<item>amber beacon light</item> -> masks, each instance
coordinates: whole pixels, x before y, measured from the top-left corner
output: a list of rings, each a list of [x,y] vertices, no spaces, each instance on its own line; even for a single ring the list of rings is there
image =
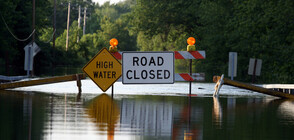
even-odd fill
[[[109,51],[113,53],[117,52],[117,50],[118,40],[114,38],[113,37],[110,41],[110,45],[112,46],[109,47]]]
[[[194,37],[189,37],[187,40],[188,46],[187,47],[187,51],[196,51],[195,45],[193,45],[197,42],[196,41]]]
[[[187,43],[190,45],[194,45],[196,42],[195,38],[194,37],[190,37],[187,39]]]
[[[118,40],[114,38],[113,37],[110,41],[110,45],[113,46],[117,46],[118,44]]]

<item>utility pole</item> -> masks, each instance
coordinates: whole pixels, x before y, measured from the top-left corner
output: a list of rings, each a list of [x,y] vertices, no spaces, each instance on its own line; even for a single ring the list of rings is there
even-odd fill
[[[54,11],[53,24],[53,48],[55,48],[55,36],[56,30],[55,32],[56,28],[56,0],[54,0]],[[53,55],[53,57],[54,57],[54,56]]]
[[[33,12],[32,15],[33,16],[32,19],[32,29],[33,33],[32,38],[32,47],[35,40],[35,0],[33,0],[33,4],[32,11]],[[27,74],[30,78],[34,73],[34,66],[32,66],[32,70],[30,74],[30,70],[27,71]],[[29,56],[32,55],[30,49],[33,49],[33,47],[29,49]],[[31,137],[29,134],[29,139],[31,139]],[[29,62],[28,64],[30,64]],[[33,60],[34,62],[34,59]]]
[[[87,8],[85,6],[84,11],[84,20],[83,31],[83,35],[85,35],[86,23],[86,14]]]
[[[35,0],[33,0],[33,9],[32,13],[33,12],[32,22],[32,26],[33,30],[32,28],[33,32],[35,29]],[[34,42],[35,38],[35,33],[34,31],[32,38],[32,44]]]
[[[77,39],[77,43],[79,43],[79,32],[81,19],[81,7],[79,4],[78,15],[78,28]]]
[[[69,29],[70,15],[70,2],[69,0],[68,9],[68,13],[67,26],[67,31],[66,44],[66,52],[68,49],[68,44],[69,38],[68,40],[69,33]]]

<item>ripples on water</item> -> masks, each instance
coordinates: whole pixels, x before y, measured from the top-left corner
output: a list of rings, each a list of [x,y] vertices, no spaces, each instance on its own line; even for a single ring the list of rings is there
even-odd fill
[[[131,89],[126,89],[115,94],[113,101],[109,94],[97,93],[88,93],[82,94],[81,98],[77,98],[76,94],[64,92],[69,88],[64,86],[63,93],[54,92],[50,93],[46,93],[22,91],[0,91],[0,139],[52,139],[56,140],[73,139],[83,139],[87,140],[96,139],[105,139],[109,140],[116,139],[161,139],[236,139],[294,139],[294,101],[288,100],[283,100],[229,87],[225,87],[223,91],[223,95],[218,98],[211,97],[212,92],[208,91],[211,85],[198,84],[205,89],[197,89],[199,96],[190,98],[186,96],[183,91],[173,91],[169,85],[155,88],[149,90],[157,92],[138,94],[140,87],[136,87],[132,88],[136,94],[131,93]],[[180,83],[175,86],[184,87],[188,84]],[[120,85],[115,84],[115,90],[120,89]],[[62,88],[58,86],[51,90],[58,90]],[[166,89],[168,96],[164,96],[164,89]],[[130,92],[129,94],[125,94],[126,90]],[[30,87],[38,89],[41,87]]]

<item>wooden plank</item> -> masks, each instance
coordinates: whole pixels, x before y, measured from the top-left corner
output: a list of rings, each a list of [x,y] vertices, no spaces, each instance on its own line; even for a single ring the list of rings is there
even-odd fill
[[[283,98],[294,99],[294,95],[285,93],[272,90],[249,84],[236,81],[231,80],[226,78],[223,79],[224,83],[224,84],[233,86],[245,89],[254,91],[262,93],[269,95],[275,96]],[[222,77],[218,76],[214,76],[213,79],[214,82],[216,82]]]
[[[41,79],[35,80],[23,81],[8,83],[0,84],[0,90],[14,88],[30,86],[39,85],[54,83],[70,81],[78,80],[77,79],[76,73],[75,75],[71,75],[63,76],[53,77]],[[86,74],[79,74],[77,75],[81,78],[79,79],[84,79],[86,78]]]

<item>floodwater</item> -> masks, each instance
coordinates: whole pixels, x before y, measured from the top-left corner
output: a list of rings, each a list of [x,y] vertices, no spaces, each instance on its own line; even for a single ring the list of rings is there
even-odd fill
[[[120,83],[115,83],[114,88],[115,93],[112,100],[110,89],[106,93],[102,93],[93,82],[89,80],[82,80],[82,95],[78,96],[76,82],[69,82],[39,86],[35,86],[4,91],[0,91],[0,139],[5,140],[18,139],[25,140],[29,139],[37,140],[41,139],[56,140],[72,140],[76,139],[91,140],[103,139],[108,140],[132,140],[175,139],[186,140],[195,139],[200,140],[204,139],[243,140],[254,139],[258,140],[263,139],[270,140],[285,139],[294,140],[294,101],[290,100],[284,100],[258,93],[227,86],[223,86],[218,98],[212,97],[214,84],[210,83],[193,83],[192,87],[193,97],[187,97],[189,83],[176,83],[172,85],[124,85]]]

